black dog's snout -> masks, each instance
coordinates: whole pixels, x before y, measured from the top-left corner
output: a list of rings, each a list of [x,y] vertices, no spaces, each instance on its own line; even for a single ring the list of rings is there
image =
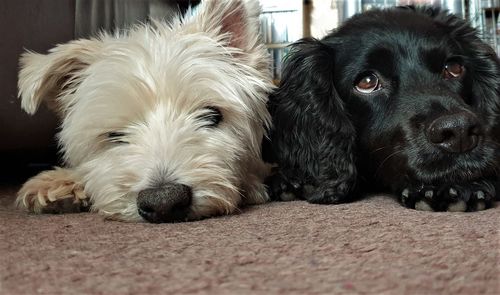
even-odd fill
[[[452,153],[460,153],[472,150],[477,146],[479,141],[482,136],[482,129],[478,119],[474,114],[464,111],[458,113],[443,115],[431,122],[426,129],[427,136],[429,141],[443,150]]]
[[[145,219],[150,222],[155,223],[181,221],[185,219],[188,213],[192,198],[192,193],[191,188],[185,185],[172,183],[156,188],[145,189],[145,190],[139,192],[137,200],[138,210],[139,214]]]

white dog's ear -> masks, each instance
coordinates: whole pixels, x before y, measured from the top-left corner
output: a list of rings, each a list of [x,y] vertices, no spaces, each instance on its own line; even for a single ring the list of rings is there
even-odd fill
[[[259,17],[261,10],[258,0],[204,0],[201,4],[199,17],[202,31],[229,35],[229,46],[241,49],[246,52],[251,52],[258,46],[259,26]]]
[[[30,52],[24,53],[20,59],[20,70],[18,80],[18,92],[21,99],[21,106],[27,113],[32,114],[36,112],[42,101],[46,102],[50,108],[59,112],[63,111],[58,99],[65,91],[71,91],[78,82],[81,72],[89,65],[96,60],[101,43],[99,40],[78,40],[65,44],[60,45],[50,50],[47,55]]]

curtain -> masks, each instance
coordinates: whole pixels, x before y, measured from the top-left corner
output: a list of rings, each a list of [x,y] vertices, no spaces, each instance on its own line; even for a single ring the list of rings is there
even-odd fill
[[[121,29],[127,28],[131,25],[141,22],[146,22],[152,18],[169,20],[185,8],[174,0],[76,0],[75,15],[75,38],[87,38],[103,30],[111,32]]]

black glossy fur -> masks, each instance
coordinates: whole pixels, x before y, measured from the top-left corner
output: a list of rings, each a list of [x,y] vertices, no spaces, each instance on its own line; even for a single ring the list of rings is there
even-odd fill
[[[272,196],[277,199],[285,198],[289,192],[314,203],[340,203],[352,200],[365,192],[394,192],[405,206],[425,210],[444,211],[448,210],[475,211],[492,206],[496,194],[497,168],[500,161],[500,63],[494,51],[477,37],[477,33],[463,20],[437,8],[425,7],[401,7],[384,10],[374,10],[353,17],[338,29],[321,40],[303,39],[292,46],[290,55],[286,58],[280,87],[269,102],[275,128],[271,132],[271,145],[263,147],[270,161],[280,166],[268,182]],[[467,150],[458,144],[459,151],[449,152],[429,141],[429,125],[442,116],[451,116],[453,121],[457,112],[474,121],[474,148]],[[366,72],[374,72],[380,79],[381,89],[369,94],[360,93],[353,87]],[[461,78],[444,79],[443,68],[450,60],[459,62],[466,70]],[[452,207],[460,201],[467,206],[463,209]]]

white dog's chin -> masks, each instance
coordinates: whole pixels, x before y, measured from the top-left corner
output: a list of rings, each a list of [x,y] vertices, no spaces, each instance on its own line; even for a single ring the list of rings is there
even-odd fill
[[[97,39],[75,41],[55,47],[46,55],[27,53],[22,55],[19,88],[23,108],[29,113],[34,114],[43,100],[61,116],[61,131],[58,136],[66,167],[44,172],[27,182],[18,194],[18,204],[36,212],[54,211],[60,201],[69,201],[77,207],[89,203],[92,210],[114,219],[129,221],[147,220],[153,222],[193,220],[216,215],[233,213],[240,205],[266,202],[268,198],[263,181],[269,169],[261,160],[260,149],[265,127],[269,126],[270,118],[266,108],[267,96],[272,89],[267,50],[258,42],[258,21],[259,7],[257,1],[219,0],[204,0],[197,15],[167,23],[159,22],[134,28],[126,34],[112,36],[104,34]]]

